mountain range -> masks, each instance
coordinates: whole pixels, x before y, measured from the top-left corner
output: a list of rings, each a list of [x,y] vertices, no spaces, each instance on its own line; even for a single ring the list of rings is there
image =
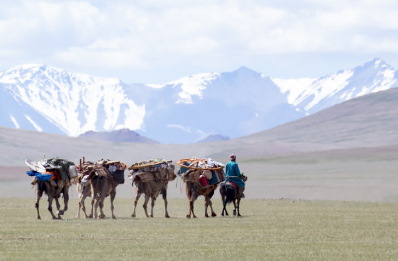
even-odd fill
[[[309,116],[263,131],[250,135],[234,139],[204,143],[182,144],[139,143],[123,142],[95,141],[90,139],[71,137],[34,131],[18,130],[11,128],[0,127],[0,150],[6,152],[0,155],[0,165],[22,165],[26,158],[36,159],[43,156],[67,158],[77,162],[82,157],[95,160],[102,158],[119,159],[125,162],[136,162],[153,158],[165,158],[175,160],[188,157],[209,157],[219,160],[227,158],[230,153],[238,154],[240,160],[249,160],[255,162],[283,155],[314,153],[336,150],[341,152],[332,153],[331,155],[347,155],[343,150],[357,150],[349,157],[357,157],[371,151],[367,156],[375,160],[380,157],[387,158],[398,158],[398,120],[396,116],[398,111],[398,88],[393,88],[388,90],[366,95],[338,104]]]
[[[202,143],[182,144],[174,144],[115,142],[88,139],[28,130],[0,127],[0,175],[1,197],[34,197],[35,193],[30,184],[31,180],[25,173],[28,167],[24,165],[25,159],[39,160],[43,158],[61,157],[77,163],[83,156],[87,160],[95,161],[101,159],[121,160],[128,165],[153,158],[164,158],[173,161],[176,165],[178,160],[189,157],[209,157],[219,162],[226,163],[231,152],[237,155],[240,169],[249,177],[246,188],[246,198],[277,199],[302,199],[306,200],[383,201],[398,201],[398,191],[396,170],[398,166],[398,120],[396,116],[398,111],[398,88],[392,88],[387,90],[369,94],[340,103],[306,117],[263,131],[250,135],[228,140]],[[177,179],[169,185],[168,197],[185,197],[182,188],[181,179]],[[132,198],[133,189],[127,181],[124,186],[118,186],[118,197]]]
[[[189,143],[215,140],[207,137],[229,137],[233,139],[276,127],[308,116],[345,101],[371,93],[389,89],[397,86],[398,74],[396,70],[380,59],[375,58],[357,67],[343,70],[318,78],[283,79],[273,78],[244,67],[231,72],[194,74],[165,84],[127,84],[118,79],[96,77],[84,74],[67,72],[61,69],[45,65],[25,65],[14,67],[0,74],[0,126],[72,136],[97,132],[101,133],[119,131],[125,129],[132,130],[143,138],[168,144]]]
[[[146,137],[144,137],[137,133],[128,129],[119,129],[121,130],[117,130],[108,132],[99,132],[89,131],[79,135],[79,137],[84,139],[101,140],[115,142],[129,142],[150,143],[159,143],[155,141]]]

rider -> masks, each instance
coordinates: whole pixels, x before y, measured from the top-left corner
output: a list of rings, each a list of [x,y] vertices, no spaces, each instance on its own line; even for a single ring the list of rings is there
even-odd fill
[[[245,183],[243,179],[242,175],[236,162],[236,156],[233,154],[231,154],[230,157],[230,162],[227,163],[226,168],[226,179],[227,183],[229,181],[235,183],[239,188],[239,194],[240,194],[242,198],[244,198],[244,194],[243,194],[245,187]]]

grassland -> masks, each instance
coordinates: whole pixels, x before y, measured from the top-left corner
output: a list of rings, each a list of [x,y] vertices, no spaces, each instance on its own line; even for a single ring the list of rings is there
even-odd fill
[[[155,210],[155,218],[145,218],[141,206],[138,210],[136,219],[131,218],[132,206],[132,199],[116,199],[115,206],[117,219],[96,220],[83,218],[75,219],[77,199],[71,201],[70,208],[63,220],[51,220],[46,208],[46,199],[42,200],[41,209],[43,220],[36,220],[36,211],[34,207],[34,199],[0,199],[0,260],[7,260],[395,260],[398,254],[398,203],[378,203],[326,201],[258,200],[250,199],[244,200],[241,205],[242,218],[228,217],[203,218],[203,201],[201,197],[196,204],[197,219],[186,219],[187,201],[183,199],[170,199],[169,206],[170,219],[162,218],[164,211],[162,200],[158,200]],[[221,202],[215,199],[214,206],[218,215],[221,211]],[[107,199],[105,214],[110,217],[109,203]]]

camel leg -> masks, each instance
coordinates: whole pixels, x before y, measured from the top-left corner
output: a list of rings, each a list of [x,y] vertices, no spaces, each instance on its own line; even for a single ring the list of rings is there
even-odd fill
[[[209,200],[208,196],[205,196],[205,217],[209,217],[208,214],[207,210],[209,205]]]
[[[115,215],[114,214],[114,206],[113,202],[115,198],[116,194],[115,190],[114,192],[113,190],[110,194],[110,201],[111,207],[112,219],[116,219]]]
[[[64,206],[63,210],[58,209],[58,214],[59,218],[61,218],[60,215],[64,215],[64,214],[68,209],[68,203],[69,199],[68,188],[66,187],[64,187],[63,192]]]
[[[208,211],[208,207],[210,207],[211,211],[211,216],[214,217],[216,216],[216,214],[213,209],[212,207],[212,203],[210,198],[211,197],[207,196],[205,198],[205,217],[209,217],[208,213],[207,209]]]
[[[139,199],[141,195],[141,193],[138,193],[138,191],[136,197],[134,201],[134,205],[133,212],[131,216],[134,217],[136,217],[136,207]]]
[[[168,218],[170,217],[168,213],[167,206],[168,206],[167,195],[167,191],[165,190],[163,190],[162,196],[164,201],[165,209],[165,217]]]
[[[56,203],[57,212],[59,212],[60,209],[59,196],[55,196],[54,198]]]
[[[63,196],[64,200],[64,208],[62,213],[60,214],[62,215],[68,210],[68,206],[69,198],[68,188],[66,187],[64,190]]]
[[[93,212],[94,210],[94,202],[95,204],[94,194],[91,200],[91,207],[90,216],[89,214],[88,218],[93,218],[94,216]]]
[[[82,210],[85,215],[86,218],[88,218],[87,213],[86,215],[86,210],[84,202],[86,197],[86,195],[82,193],[82,194],[79,195],[78,210],[76,217],[76,218],[80,218],[80,210]]]
[[[210,207],[211,211],[211,215],[212,217],[216,217],[217,216],[213,209],[212,204],[211,198],[209,198],[209,203],[208,204]]]
[[[50,213],[53,219],[57,219],[57,218],[54,214],[52,208],[52,206],[53,196],[50,196],[49,194],[48,199],[48,210]]]
[[[195,199],[190,199],[189,202],[189,212],[186,216],[187,218],[191,218],[191,214],[192,214],[192,218],[196,218],[196,217],[194,213],[194,203]]]
[[[56,202],[57,211],[58,219],[61,219],[60,212],[60,206],[59,199],[61,194],[64,190],[64,181],[62,180],[57,180],[56,183],[57,183],[56,192],[54,194],[54,198]]]
[[[57,219],[62,219],[60,215],[61,215],[60,212],[60,206],[59,199],[60,198],[56,197],[54,199],[56,203],[57,213],[56,211],[57,217]]]
[[[191,213],[193,218],[196,218],[196,216],[194,213],[194,203],[198,196],[195,191],[195,185],[192,183],[187,183],[186,192],[189,202],[189,211],[187,215],[186,216],[187,218],[191,218]]]
[[[194,213],[194,201],[192,201],[191,204],[191,208],[192,216],[193,218],[197,218],[197,217]]]
[[[105,196],[103,195],[102,194],[99,198],[99,202],[100,214],[98,218],[102,219],[105,218],[105,215],[103,211]]]
[[[145,195],[145,200],[143,206],[146,216],[147,217],[149,217],[147,210],[147,205],[150,197],[147,195]]]
[[[94,213],[93,218],[98,218],[98,214],[97,211],[100,201],[99,195],[95,195],[93,199],[94,202],[95,200],[94,205]]]
[[[192,202],[193,201],[189,200],[189,211],[187,215],[186,216],[187,218],[191,218],[191,214],[192,206],[191,208]]]
[[[190,200],[190,212],[192,213],[192,217],[195,218],[197,218],[195,214],[194,213],[194,201],[196,200],[192,200],[191,202]]]
[[[86,195],[83,195],[79,203],[79,207],[80,206],[82,210],[85,215],[86,218],[89,218],[89,216],[88,216],[86,211],[85,204]],[[91,216],[92,218],[92,214],[91,212]]]
[[[83,197],[82,190],[83,189],[79,189],[80,184],[77,184],[78,200],[78,209],[76,214],[76,218],[80,218],[80,210],[82,209],[82,205],[81,201]]]
[[[154,217],[154,216],[153,212],[156,200],[156,197],[152,196],[151,199],[151,213],[150,217]]]
[[[83,208],[81,200],[82,200],[82,196],[79,196],[78,206],[77,215],[76,213],[76,218],[80,218],[80,210]]]
[[[80,218],[80,211],[83,210],[85,214],[85,215],[87,219],[87,213],[86,215],[84,201],[86,197],[85,190],[85,186],[81,185],[83,184],[79,184],[77,185],[78,199],[78,210],[76,216],[76,218]]]
[[[35,202],[35,207],[37,210],[37,219],[41,219],[41,217],[39,211],[39,202],[41,198],[42,195],[39,195],[38,193],[36,203]]]

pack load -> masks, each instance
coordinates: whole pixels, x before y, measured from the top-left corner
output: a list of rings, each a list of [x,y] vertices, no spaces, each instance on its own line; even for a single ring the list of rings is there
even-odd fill
[[[125,180],[124,177],[124,172],[126,168],[126,164],[120,161],[106,160],[102,159],[96,162],[89,161],[85,161],[84,157],[80,161],[78,168],[79,177],[78,180],[79,183],[87,183],[89,180],[88,176],[92,173],[94,173],[99,176],[112,177],[113,180],[119,184],[123,184]]]
[[[27,173],[27,175],[36,177],[32,184],[36,184],[38,180],[39,181],[52,180],[57,181],[62,180],[66,185],[70,185],[70,181],[72,181],[77,178],[78,175],[75,164],[71,161],[64,159],[59,158],[55,157],[57,158],[52,158],[40,160],[35,162],[28,159],[25,160],[25,164],[31,169]]]
[[[225,180],[224,165],[209,158],[202,158],[204,159],[194,157],[193,158],[181,159],[177,163],[181,168],[177,174],[186,182],[200,183],[202,187],[207,187],[215,185]]]
[[[172,163],[172,161],[158,158],[154,158],[149,160],[136,162],[127,169],[132,170],[129,176],[132,178],[133,182],[136,181],[146,182],[153,181],[159,182],[164,181],[172,181],[177,177],[174,173],[175,167]]]

